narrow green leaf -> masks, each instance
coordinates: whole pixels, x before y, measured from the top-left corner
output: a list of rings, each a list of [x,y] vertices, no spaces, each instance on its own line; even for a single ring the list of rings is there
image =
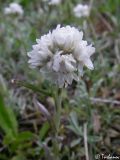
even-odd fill
[[[49,123],[47,122],[45,122],[39,133],[40,137],[40,140],[43,140],[47,133],[50,127]]]
[[[18,134],[16,138],[16,141],[21,142],[22,142],[33,139],[34,138],[34,134],[29,131],[25,131],[23,132]]]
[[[17,128],[18,124],[17,126],[17,121],[14,113],[11,108],[6,107],[3,100],[3,98],[0,94],[0,127],[3,129],[6,134],[7,135],[12,136],[14,138],[17,134]]]
[[[18,133],[14,140],[15,141],[10,141],[12,140],[8,137],[5,137],[4,140],[4,144],[8,145],[12,143],[11,148],[11,149],[14,153],[16,150],[21,150],[22,149],[23,150],[32,146],[32,143],[35,137],[34,134],[29,131],[25,131],[21,133]]]
[[[16,80],[12,80],[12,83],[14,83],[20,86],[22,86],[32,90],[32,91],[40,93],[47,95],[51,95],[52,94],[42,89],[39,89],[39,87],[35,85],[31,84],[27,82],[20,81]]]
[[[73,140],[70,144],[70,145],[72,148],[78,145],[79,143],[80,145],[81,138],[80,138]]]

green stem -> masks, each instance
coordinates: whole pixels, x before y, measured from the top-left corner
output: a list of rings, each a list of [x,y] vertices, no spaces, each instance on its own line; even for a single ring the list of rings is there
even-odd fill
[[[59,144],[57,140],[57,138],[56,136],[53,140],[53,146],[54,156],[54,160],[60,160],[59,155]]]
[[[54,132],[53,147],[54,152],[55,156],[55,160],[59,160],[60,159],[59,156],[59,148],[58,135],[60,126],[61,112],[61,106],[62,98],[61,93],[62,95],[62,89],[58,89],[56,94],[55,97],[55,106],[54,121],[55,127]]]
[[[59,87],[58,92],[55,98],[56,111],[55,116],[55,124],[57,132],[58,135],[60,125],[61,111],[62,95],[61,97],[62,91],[61,87],[60,89]]]

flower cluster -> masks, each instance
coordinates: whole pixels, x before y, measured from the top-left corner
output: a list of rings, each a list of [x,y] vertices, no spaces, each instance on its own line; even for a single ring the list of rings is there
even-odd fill
[[[38,44],[34,45],[33,44],[33,49],[32,51],[28,53],[29,58],[29,63],[32,68],[39,68],[41,72],[45,75],[47,74],[47,78],[51,78],[59,87],[67,86],[67,85],[72,83],[73,79],[74,80],[78,81],[80,76],[83,74],[83,67],[84,65],[88,67],[89,69],[93,69],[94,68],[91,59],[90,61],[90,56],[95,52],[95,48],[90,45],[88,45],[87,41],[83,41],[83,32],[79,32],[79,30],[74,27],[68,26],[64,27],[60,27],[58,24],[57,28],[47,34],[36,40]]]
[[[17,3],[11,3],[10,3],[8,8],[7,6],[4,10],[4,12],[7,16],[7,14],[14,14],[23,15],[24,11],[23,12],[22,6]]]
[[[75,16],[76,17],[80,18],[81,17],[88,17],[90,13],[90,9],[88,5],[86,5],[78,4],[78,5],[74,7],[73,11]]]
[[[50,0],[49,5],[59,5],[61,2],[61,0]]]

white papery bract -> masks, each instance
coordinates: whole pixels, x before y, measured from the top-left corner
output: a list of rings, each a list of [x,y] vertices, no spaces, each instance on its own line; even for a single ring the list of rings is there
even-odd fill
[[[8,8],[7,6],[4,10],[4,14],[8,15],[9,14],[14,14],[23,15],[24,11],[23,12],[22,6],[17,3],[10,3]]]
[[[90,61],[90,56],[95,52],[95,48],[90,45],[88,45],[87,41],[83,41],[83,32],[81,32],[77,29],[74,27],[68,26],[64,27],[60,27],[58,24],[57,28],[47,34],[36,40],[38,44],[34,45],[33,44],[33,49],[32,51],[28,53],[29,58],[30,58],[28,62],[32,68],[36,68],[40,69],[40,72],[47,78],[49,78],[60,87],[63,87],[71,84],[73,80],[74,80],[78,81],[80,76],[83,74],[83,66],[87,66],[88,68],[92,70],[94,68],[91,59]]]
[[[76,17],[80,18],[81,17],[88,17],[90,13],[90,7],[87,5],[78,4],[78,5],[74,7],[73,11],[75,16]]]

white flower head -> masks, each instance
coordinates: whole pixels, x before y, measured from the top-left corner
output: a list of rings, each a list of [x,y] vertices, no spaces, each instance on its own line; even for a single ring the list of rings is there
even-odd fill
[[[78,5],[74,7],[73,11],[75,16],[76,17],[80,18],[81,17],[88,17],[90,13],[90,7],[87,5],[78,4]]]
[[[4,10],[4,12],[6,15],[10,14],[14,14],[23,15],[24,11],[23,12],[22,6],[17,3],[11,3],[10,3],[8,8],[7,6]]]
[[[28,62],[32,68],[39,68],[42,74],[46,76],[46,78],[51,78],[53,82],[57,84],[60,87],[67,86],[67,85],[72,83],[73,79],[74,80],[78,81],[80,76],[83,74],[83,66],[85,66],[92,70],[94,68],[91,59],[90,61],[90,56],[95,52],[95,48],[90,45],[88,45],[87,41],[83,41],[83,32],[79,32],[79,30],[74,27],[68,26],[64,27],[60,27],[58,24],[57,28],[47,34],[36,40],[38,44],[34,45],[33,44],[33,49],[32,51],[28,53],[29,58],[30,58]]]
[[[61,0],[50,0],[49,5],[59,5],[61,2]]]

